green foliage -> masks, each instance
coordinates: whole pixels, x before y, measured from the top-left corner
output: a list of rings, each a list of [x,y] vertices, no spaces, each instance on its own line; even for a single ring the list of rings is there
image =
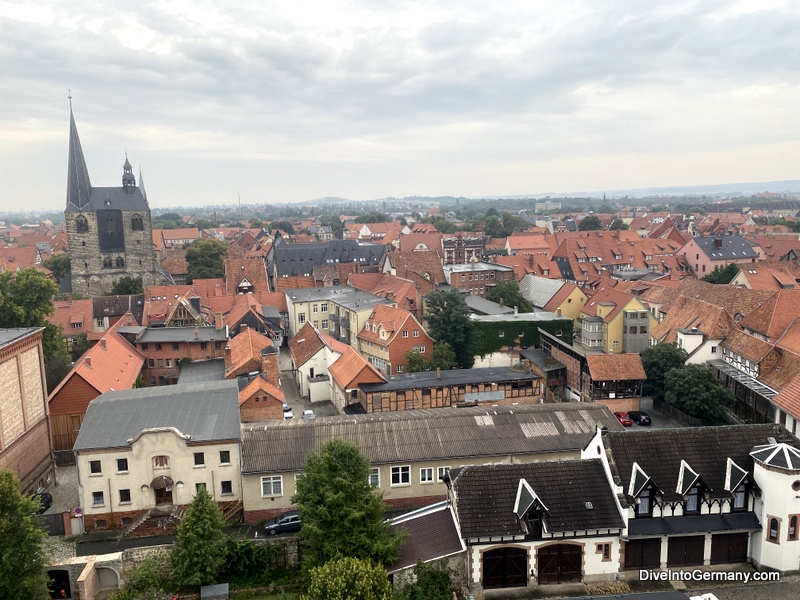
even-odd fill
[[[728,284],[736,277],[739,272],[739,268],[735,263],[731,263],[722,268],[718,264],[712,272],[702,278],[702,280],[714,284]]]
[[[474,355],[485,356],[499,351],[504,347],[525,346],[532,347],[540,344],[539,328],[560,339],[571,346],[572,342],[573,322],[570,318],[560,318],[548,321],[513,321],[510,317],[508,321],[472,322],[471,351]]]
[[[410,582],[404,586],[399,594],[399,600],[452,600],[455,589],[453,582],[454,572],[440,565],[417,562],[413,570],[413,575]]]
[[[60,282],[62,278],[71,272],[71,267],[69,257],[67,253],[62,253],[53,256],[45,261],[42,261],[41,266],[51,271],[58,282]]]
[[[491,208],[487,211],[484,226],[484,233],[489,236],[495,238],[499,238],[506,237],[513,234],[514,230],[518,228],[527,228],[528,224],[522,217],[517,214],[506,212],[499,216],[496,210]]]
[[[195,279],[220,278],[224,276],[224,257],[227,250],[227,245],[222,241],[211,238],[197,240],[190,245],[186,253],[186,260],[188,264],[188,271],[187,282],[192,283]]]
[[[629,225],[619,218],[617,218],[610,224],[609,229],[612,230],[629,230]]]
[[[263,221],[257,218],[254,218],[250,220],[249,225],[250,223],[250,228],[258,229],[262,229],[264,226]]]
[[[335,239],[342,239],[344,227],[338,216],[331,215],[321,216],[320,221],[321,225],[330,227],[333,233]]]
[[[297,481],[296,493],[291,501],[298,506],[303,525],[298,537],[305,542],[302,560],[305,568],[318,567],[332,560],[347,557],[373,560],[381,564],[390,564],[397,558],[404,536],[390,532],[384,520],[385,506],[382,495],[369,485],[370,464],[356,445],[341,439],[333,439],[322,445],[319,452],[308,454],[302,476]]]
[[[167,600],[173,596],[168,593],[171,587],[169,580],[169,565],[164,556],[152,555],[141,561],[132,571],[124,588],[111,596],[111,600]]]
[[[691,416],[701,419],[705,425],[722,425],[727,424],[726,413],[725,409],[733,404],[734,398],[732,392],[726,388],[717,380],[711,367],[704,364],[687,364],[679,368],[672,369],[666,374],[665,383],[665,401]]]
[[[257,543],[253,540],[228,538],[226,544],[225,564],[221,573],[221,578],[230,582],[239,582],[254,585],[265,585],[270,583],[269,571],[271,559],[276,553],[280,546],[272,544]]]
[[[344,557],[327,563],[311,570],[311,580],[308,589],[308,594],[303,596],[303,600],[392,600],[392,586],[383,567],[370,561],[349,557]]]
[[[173,213],[164,213],[156,217],[160,221],[182,221],[182,217],[180,214],[172,212]]]
[[[194,225],[197,229],[210,229],[215,227],[214,223],[210,220],[206,219],[196,219]]]
[[[18,271],[8,270],[0,273],[0,327],[39,327],[44,326],[47,316],[53,315],[54,309],[52,299],[58,292],[58,285],[41,272],[32,267]]]
[[[289,235],[293,235],[295,232],[292,223],[288,221],[283,220],[281,221],[275,221],[269,224],[270,231],[280,230],[284,232]]]
[[[3,469],[0,473],[0,598],[49,598],[47,572],[48,558],[43,545],[48,534],[43,530],[40,518],[33,516],[40,507],[38,502],[21,494],[19,482],[11,471]]]
[[[435,342],[433,348],[433,354],[432,367],[444,370],[448,370],[454,368],[456,365],[456,356],[452,347],[446,342]]]
[[[218,575],[224,565],[226,556],[226,537],[222,530],[222,518],[218,507],[205,488],[201,486],[182,518],[177,533],[177,538],[172,550],[173,575],[177,584],[181,586],[194,587],[213,584],[217,581]]]
[[[112,288],[110,295],[120,295],[139,294],[143,293],[143,284],[142,277],[124,276],[114,282]]]
[[[405,372],[409,373],[413,373],[425,371],[429,369],[431,364],[423,355],[412,350],[410,350],[405,353],[406,366],[405,367]]]
[[[599,230],[603,228],[602,223],[598,217],[594,215],[589,215],[580,221],[578,227],[580,231],[586,231]]]
[[[474,356],[470,350],[470,343],[472,328],[469,309],[463,296],[457,289],[446,291],[433,291],[425,297],[426,315],[429,326],[429,333],[436,342],[446,342],[454,349],[457,363],[463,368],[471,368],[474,363]]]
[[[508,307],[517,307],[519,313],[528,313],[533,312],[533,304],[523,296],[520,290],[518,283],[514,280],[500,281],[488,291],[487,299],[494,302],[503,304]]]
[[[675,344],[662,343],[655,346],[651,346],[640,352],[640,358],[647,378],[643,385],[643,395],[652,397],[659,400],[664,400],[665,386],[665,379],[668,372],[673,369],[683,367],[688,354]]]
[[[392,220],[388,214],[380,212],[375,212],[360,216],[356,219],[356,223],[362,224],[369,223],[381,223],[388,222]]]

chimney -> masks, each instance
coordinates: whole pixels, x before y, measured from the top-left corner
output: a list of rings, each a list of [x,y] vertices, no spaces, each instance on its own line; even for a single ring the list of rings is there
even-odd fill
[[[559,307],[556,309],[556,313],[558,316],[562,316],[562,311],[561,307]]]
[[[231,364],[231,349],[229,345],[226,345],[224,349],[224,361],[227,367]]]
[[[223,327],[223,322],[222,313],[220,312],[216,312],[215,314],[214,312],[214,317],[215,329],[220,331]]]
[[[84,361],[87,367],[91,368],[91,357],[89,356],[87,356]]]
[[[194,329],[194,337],[196,340],[199,339],[199,327],[196,325]]]
[[[129,311],[127,314],[126,312],[126,320],[128,326],[133,325],[133,320],[132,315]]]
[[[439,368],[438,367],[436,373],[437,379],[441,379],[441,369]],[[87,359],[88,361],[88,358]]]
[[[722,239],[720,238],[715,238],[714,241],[714,245],[717,247],[722,247]]]
[[[107,350],[106,339],[105,337],[100,339],[100,345],[103,350]]]
[[[514,315],[517,315],[518,313],[518,307],[516,306],[514,306]]]

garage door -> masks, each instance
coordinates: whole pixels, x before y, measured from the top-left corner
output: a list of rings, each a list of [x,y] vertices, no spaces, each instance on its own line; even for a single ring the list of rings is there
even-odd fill
[[[716,534],[712,536],[711,560],[711,564],[721,564],[747,562],[747,550],[749,533],[735,533],[733,534]]]
[[[668,542],[668,556],[667,567],[673,567],[703,565],[703,560],[705,536],[691,536],[670,538]]]
[[[582,546],[571,544],[558,544],[541,548],[538,553],[539,584],[557,584],[571,582],[577,582],[581,581],[582,563]]]
[[[625,569],[654,568],[659,568],[661,563],[661,538],[653,538],[651,539],[641,539],[628,541],[625,545]]]
[[[527,549],[508,547],[488,551],[483,554],[483,588],[487,589],[526,586],[528,582],[528,554]]]

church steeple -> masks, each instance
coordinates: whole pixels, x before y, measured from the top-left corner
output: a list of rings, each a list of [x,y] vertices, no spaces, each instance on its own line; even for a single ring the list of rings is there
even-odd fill
[[[91,185],[87,168],[81,146],[72,109],[72,98],[70,93],[70,134],[68,168],[67,197],[67,209],[71,205],[81,210],[90,203]]]
[[[132,167],[128,160],[127,153],[126,155],[125,164],[124,162],[123,169],[122,184],[125,191],[129,194],[133,193],[136,185],[135,178],[132,172]]]
[[[141,165],[139,167],[139,188],[141,193],[145,200],[146,202],[147,200],[147,196],[144,183],[142,174]]]

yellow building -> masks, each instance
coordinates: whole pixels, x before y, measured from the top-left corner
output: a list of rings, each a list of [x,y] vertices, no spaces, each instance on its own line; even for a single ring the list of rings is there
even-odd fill
[[[630,294],[613,289],[600,288],[585,304],[580,314],[580,344],[586,350],[601,351],[607,353],[638,353],[647,348],[649,344],[649,331],[657,324],[657,320],[652,316],[647,305]]]

